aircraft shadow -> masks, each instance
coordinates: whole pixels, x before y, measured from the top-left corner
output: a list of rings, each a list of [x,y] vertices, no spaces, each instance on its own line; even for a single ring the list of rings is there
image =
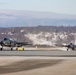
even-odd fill
[[[25,60],[17,62],[15,62],[11,64],[3,66],[0,66],[0,74],[10,73],[22,71],[25,71],[34,69],[46,67],[48,66],[52,66],[57,64],[61,62],[63,60],[50,60],[52,59],[48,60],[50,59],[42,60],[39,59],[39,60],[34,59],[36,60],[32,59],[34,60]]]

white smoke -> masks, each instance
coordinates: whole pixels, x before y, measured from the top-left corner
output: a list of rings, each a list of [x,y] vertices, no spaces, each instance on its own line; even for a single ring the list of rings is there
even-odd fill
[[[55,32],[50,33],[48,32],[41,32],[37,34],[35,34],[29,33],[24,36],[27,37],[33,42],[33,44],[47,45],[54,45],[59,43],[59,41],[63,44],[65,44],[64,39],[66,41],[68,36],[65,31],[62,35],[62,32],[57,33]],[[63,41],[63,42],[62,43],[62,41]]]

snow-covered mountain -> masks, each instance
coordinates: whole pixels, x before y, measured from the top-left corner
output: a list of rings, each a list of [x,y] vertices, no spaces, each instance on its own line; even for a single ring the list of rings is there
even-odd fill
[[[10,27],[25,26],[33,26],[44,25],[42,26],[47,25],[76,25],[76,16],[74,15],[61,14],[57,13],[47,12],[39,12],[31,11],[27,11],[19,10],[21,11],[17,10],[1,10],[0,8],[0,27]]]

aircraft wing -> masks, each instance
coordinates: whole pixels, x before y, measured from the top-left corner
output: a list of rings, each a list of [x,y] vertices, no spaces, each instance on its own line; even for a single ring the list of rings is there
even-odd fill
[[[33,45],[28,43],[29,42],[16,42],[16,45],[20,46],[29,45]]]
[[[62,45],[62,47],[71,47],[70,43],[69,45]],[[71,46],[76,47],[76,45],[74,44]]]

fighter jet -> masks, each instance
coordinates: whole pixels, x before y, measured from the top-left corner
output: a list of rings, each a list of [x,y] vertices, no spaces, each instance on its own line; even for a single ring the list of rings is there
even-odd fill
[[[19,42],[12,40],[8,38],[4,38],[0,43],[0,44],[2,47],[1,46],[0,50],[3,50],[4,45],[6,47],[10,47],[11,49],[12,51],[13,49],[13,47],[21,47],[25,45],[33,45],[28,43],[29,42]]]
[[[69,49],[74,50],[75,50],[76,45],[73,44],[73,43],[69,43],[71,44],[64,46],[67,47],[67,52]]]

